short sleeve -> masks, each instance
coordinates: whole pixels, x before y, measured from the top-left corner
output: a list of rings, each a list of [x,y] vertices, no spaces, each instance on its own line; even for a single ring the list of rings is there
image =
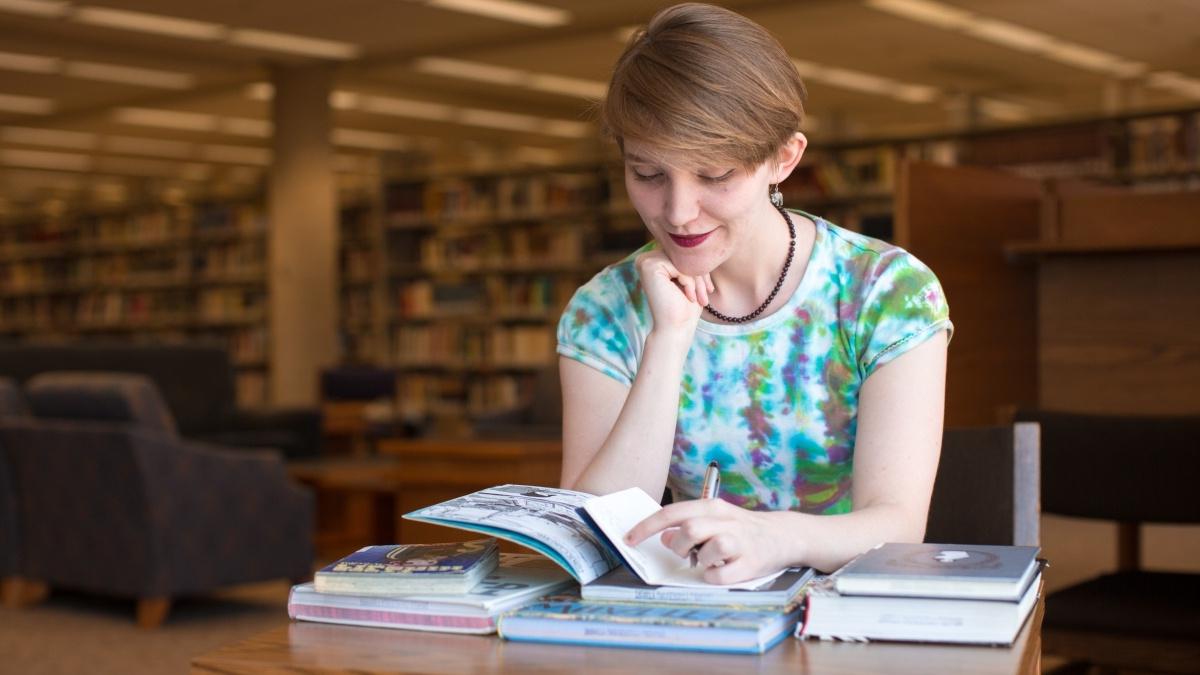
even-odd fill
[[[932,271],[913,255],[901,249],[893,249],[882,257],[867,280],[861,313],[858,320],[856,335],[859,370],[863,379],[867,378],[875,369],[901,355],[942,330],[947,330],[949,339],[953,332],[948,304],[939,281]]]
[[[578,290],[566,307],[557,327],[557,353],[592,367],[630,387],[636,373],[641,344],[636,339],[636,313],[629,290],[622,281],[622,274],[611,268],[598,275]]]

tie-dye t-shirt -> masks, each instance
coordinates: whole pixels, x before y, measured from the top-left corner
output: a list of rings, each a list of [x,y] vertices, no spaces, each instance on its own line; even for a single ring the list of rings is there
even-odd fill
[[[859,390],[873,371],[941,330],[953,331],[940,283],[930,269],[903,249],[844,229],[804,213],[816,224],[815,242],[803,279],[785,306],[765,318],[736,326],[700,320],[684,367],[677,424],[668,482],[677,499],[695,498],[700,492],[704,470],[711,459],[721,466],[721,498],[747,508],[829,514],[849,512]],[[558,354],[582,362],[630,386],[637,372],[653,317],[633,263],[653,243],[605,269],[576,292],[558,324]]]

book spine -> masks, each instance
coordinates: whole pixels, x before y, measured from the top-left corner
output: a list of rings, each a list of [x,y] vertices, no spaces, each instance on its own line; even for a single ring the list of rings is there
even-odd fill
[[[671,604],[717,606],[725,608],[735,607],[760,608],[784,608],[788,601],[772,597],[763,597],[744,594],[748,597],[732,596],[728,594],[714,594],[683,588],[631,589],[590,589],[586,585],[582,589],[583,600],[602,602],[641,602]]]
[[[495,620],[491,617],[470,617],[447,615],[436,615],[358,608],[336,607],[289,602],[288,615],[295,620],[320,621],[357,625],[399,628],[425,628],[431,630],[444,630],[456,632],[468,632],[489,633],[495,631]]]
[[[498,632],[503,639],[513,641],[624,647],[640,647],[666,650],[703,651],[722,653],[761,653],[768,645],[761,643],[754,631],[740,631],[710,628],[649,626],[586,621],[562,621],[533,619],[506,615],[499,621]],[[776,642],[775,635],[768,644]]]

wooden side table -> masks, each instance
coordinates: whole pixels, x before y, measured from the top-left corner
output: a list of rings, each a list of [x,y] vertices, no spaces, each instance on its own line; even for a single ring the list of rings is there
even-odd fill
[[[560,478],[561,462],[561,442],[557,440],[470,440],[394,439],[379,441],[378,452],[381,458],[394,461],[395,513],[396,535],[402,543],[424,543],[465,540],[479,537],[474,534],[434,525],[403,520],[401,516],[416,509],[499,484],[512,483],[557,487]]]
[[[499,484],[514,483],[556,487],[560,477],[561,445],[559,441],[406,440],[386,439],[379,442],[378,457],[355,459],[329,459],[290,463],[289,471],[293,478],[310,486],[317,494],[317,549],[323,557],[341,557],[360,547],[371,544],[430,543],[467,540],[480,536],[460,530],[402,520],[403,515],[416,509]]]

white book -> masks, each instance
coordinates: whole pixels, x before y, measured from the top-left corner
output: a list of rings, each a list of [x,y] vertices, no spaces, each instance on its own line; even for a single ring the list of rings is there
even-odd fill
[[[831,581],[811,588],[808,595],[803,623],[797,627],[796,637],[857,641],[903,641],[1005,645],[1012,643],[1035,606],[1041,590],[1041,581],[1039,573],[1018,601],[977,600],[846,595],[838,593]]]
[[[466,594],[447,594],[350,595],[318,592],[312,583],[296,585],[291,590],[288,603],[289,616],[293,619],[331,623],[449,632],[480,633],[494,632],[496,617],[548,595],[563,592],[575,586],[574,581],[556,565],[540,555],[501,553],[499,567]]]
[[[555,561],[582,584],[587,584],[625,562],[644,583],[657,586],[757,589],[784,571],[734,584],[718,585],[704,582],[701,568],[690,568],[688,560],[677,555],[661,543],[655,535],[635,547],[624,544],[624,536],[634,525],[662,507],[638,487],[600,497],[578,491],[523,485],[500,485],[417,510],[404,516],[408,519],[459,528],[509,540],[536,550]]]

